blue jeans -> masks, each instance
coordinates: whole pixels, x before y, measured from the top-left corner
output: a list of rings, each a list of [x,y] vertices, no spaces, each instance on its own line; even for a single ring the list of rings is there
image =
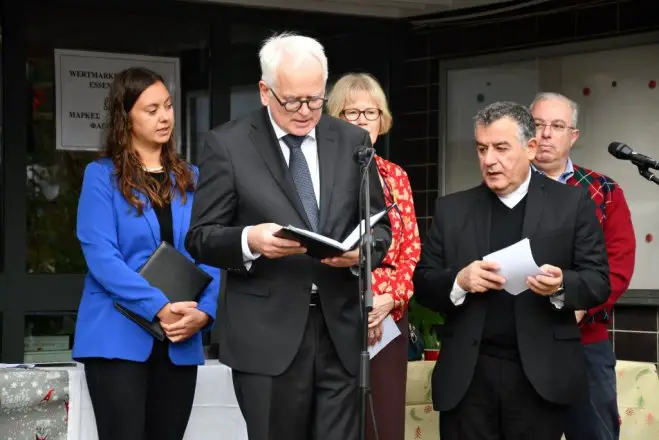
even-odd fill
[[[620,428],[617,401],[616,375],[615,370],[616,359],[609,339],[605,341],[584,345],[588,371],[589,393],[584,399],[570,408],[566,427],[565,436],[567,440],[618,440]]]

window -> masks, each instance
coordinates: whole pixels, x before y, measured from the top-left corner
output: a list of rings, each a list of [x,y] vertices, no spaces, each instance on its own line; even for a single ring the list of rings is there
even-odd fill
[[[26,174],[28,187],[27,196],[27,225],[28,237],[27,269],[29,273],[83,273],[86,267],[75,234],[76,209],[85,165],[96,157],[98,153],[55,150],[55,94],[53,56],[47,57],[37,54],[30,54],[27,67],[28,83],[30,87],[31,101],[27,149],[28,157]]]
[[[56,20],[48,14],[32,15],[28,46],[28,63],[27,70],[31,106],[27,152],[27,209],[26,216],[28,236],[27,273],[84,273],[86,266],[75,234],[77,206],[84,170],[88,163],[98,157],[99,151],[62,150],[56,148],[56,122],[57,118],[54,49],[86,50],[113,53],[174,57],[179,59],[181,90],[170,90],[174,94],[179,93],[179,119],[175,122],[182,141],[181,152],[188,159],[195,159],[200,133],[207,131],[210,118],[208,102],[208,28],[195,22],[180,20],[175,17],[156,20],[120,12],[101,11],[97,13],[60,9]],[[122,23],[122,32],[109,32],[118,22]]]
[[[39,314],[30,314],[25,316],[24,349],[24,362],[29,364],[55,362],[70,362],[76,318],[75,314],[71,313],[58,314],[43,313]]]
[[[3,126],[4,114],[3,110],[4,104],[4,98],[0,91],[0,182],[5,182],[4,177],[4,133]],[[4,215],[4,185],[0,185],[0,236],[4,236],[4,221],[3,223]],[[0,272],[4,271],[4,248],[0,246]],[[4,79],[2,64],[0,62],[0,84],[2,84]],[[2,54],[2,37],[1,39],[2,32],[0,28],[0,54]]]
[[[230,109],[231,119],[236,119],[262,107],[260,99],[260,95],[257,82],[253,85],[235,86],[231,88],[231,94],[230,98],[231,102],[231,111]]]

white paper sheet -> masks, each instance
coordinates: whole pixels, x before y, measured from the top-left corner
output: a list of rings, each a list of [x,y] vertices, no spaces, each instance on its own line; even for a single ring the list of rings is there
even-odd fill
[[[343,248],[352,249],[358,243],[360,236],[360,227],[363,234],[365,227],[365,220],[361,220],[361,221],[345,239],[341,244]],[[371,216],[369,222],[372,227],[379,222],[379,221],[388,211],[388,209],[385,209]]]
[[[35,364],[10,364],[0,363],[0,369],[15,368],[21,368],[30,369],[35,368]]]
[[[526,238],[510,246],[485,256],[482,260],[493,261],[499,264],[500,270],[497,272],[507,280],[503,288],[512,295],[517,295],[528,289],[526,281],[528,276],[534,276],[542,274],[534,259],[531,251],[529,238]]]
[[[389,315],[382,321],[383,327],[383,334],[381,340],[368,348],[370,360],[378,354],[379,350],[380,351],[393,340],[401,334],[399,329],[391,315]]]

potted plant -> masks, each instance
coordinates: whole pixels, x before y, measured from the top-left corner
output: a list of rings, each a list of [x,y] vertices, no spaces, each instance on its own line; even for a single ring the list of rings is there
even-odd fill
[[[444,322],[444,316],[440,313],[431,310],[421,305],[413,297],[409,304],[409,321],[419,332],[423,341],[424,347],[424,360],[436,360],[439,354],[440,346],[441,345],[438,333],[439,328]]]

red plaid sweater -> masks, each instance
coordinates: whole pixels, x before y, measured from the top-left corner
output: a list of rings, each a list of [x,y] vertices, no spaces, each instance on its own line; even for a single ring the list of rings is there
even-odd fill
[[[606,323],[601,321],[602,312],[606,312],[606,316],[610,316],[612,308],[617,300],[628,288],[634,270],[636,241],[631,218],[631,214],[622,191],[618,184],[608,177],[585,168],[574,165],[574,174],[567,180],[567,184],[575,186],[581,186],[589,191],[596,206],[596,211],[604,233],[610,270],[611,293],[606,303],[596,308],[588,310],[586,316],[581,322],[582,343],[586,344],[603,341],[608,338]]]

